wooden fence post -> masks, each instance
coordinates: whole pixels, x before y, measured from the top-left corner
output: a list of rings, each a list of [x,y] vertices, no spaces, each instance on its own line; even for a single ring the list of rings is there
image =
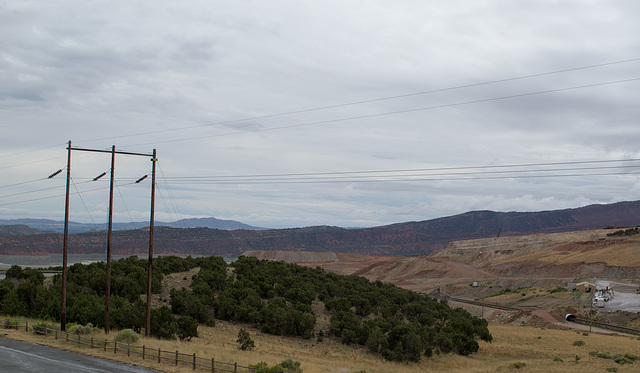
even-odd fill
[[[65,334],[66,342],[75,341],[74,339],[70,338],[69,333],[64,331],[60,331],[57,329],[51,329],[44,327],[45,333],[48,336],[51,330],[55,336],[55,340],[59,340],[59,331]],[[16,330],[21,326],[19,321],[13,321],[6,319],[8,320],[4,320],[4,326],[7,330],[15,325]],[[198,362],[198,358],[196,353],[193,353],[192,358],[192,370],[197,370]],[[146,345],[142,345],[142,360],[146,359],[147,355],[153,358],[153,353],[147,353]],[[99,347],[99,343],[92,337],[87,339],[90,341],[90,348]],[[211,372],[216,373],[216,361],[213,356],[211,359]],[[178,366],[180,361],[180,355],[179,350],[175,350],[175,365]],[[162,352],[161,348],[158,348],[158,363],[162,363]],[[127,342],[127,356],[131,357],[131,344]],[[106,352],[109,342],[105,337],[104,341],[103,350]],[[77,333],[77,344],[83,344],[81,335]],[[233,372],[238,373],[238,364],[236,361],[233,365]],[[25,331],[29,333],[29,322],[25,320]],[[114,354],[117,354],[117,342],[114,340]],[[32,325],[34,333],[39,330],[33,325]],[[0,319],[0,327],[3,326]],[[184,359],[185,364],[189,362]],[[183,354],[185,357],[189,355]],[[203,362],[202,366],[206,366]]]

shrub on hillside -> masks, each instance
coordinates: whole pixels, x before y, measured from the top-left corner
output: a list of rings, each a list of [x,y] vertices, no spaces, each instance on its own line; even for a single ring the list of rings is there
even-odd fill
[[[135,343],[139,340],[140,336],[140,335],[131,329],[124,329],[119,331],[118,331],[114,338],[115,341],[118,342],[131,344]]]
[[[632,228],[631,228],[624,230],[619,230],[615,232],[611,233],[608,233],[607,236],[624,236],[635,235],[640,233],[640,228],[636,227]]]
[[[67,325],[67,332],[71,334],[83,335],[87,335],[92,333],[94,331],[94,327],[93,324],[89,323],[83,326],[84,325],[77,324],[73,324]]]
[[[253,368],[257,368],[256,373],[301,373],[304,371],[300,367],[300,362],[287,359],[276,365],[270,368],[266,362],[261,362],[254,365],[249,366]],[[365,371],[359,371],[362,372],[367,372]]]
[[[236,342],[240,345],[239,346],[238,349],[243,350],[251,350],[255,347],[255,343],[254,342],[251,338],[248,332],[242,328],[241,328],[238,334],[238,338]]]
[[[373,282],[355,275],[345,276],[325,272],[322,268],[306,268],[294,264],[241,257],[228,266],[222,258],[171,258],[155,260],[151,292],[158,293],[163,273],[200,267],[200,271],[192,277],[191,287],[172,291],[170,301],[171,308],[164,306],[151,311],[151,334],[157,338],[174,339],[177,333],[186,340],[197,331],[188,317],[177,323],[176,317],[183,315],[212,326],[215,318],[257,326],[264,333],[312,338],[317,333],[315,306],[324,307],[330,315],[330,325],[318,337],[319,342],[324,335],[338,338],[347,344],[357,344],[390,360],[415,361],[423,356],[445,353],[472,354],[479,350],[478,340],[492,341],[487,322],[459,308],[451,308],[446,301],[441,301],[379,281]],[[12,277],[0,280],[0,313],[16,316],[42,317],[52,321],[60,321],[61,291],[61,275],[54,276],[52,284],[45,288],[36,273],[16,267],[8,274]],[[113,329],[131,329],[139,333],[144,325],[145,305],[140,296],[146,291],[146,261],[131,257],[116,261],[112,268],[111,320]],[[74,264],[68,268],[67,321],[102,327],[104,322],[105,262],[87,264]]]
[[[287,373],[302,373],[302,369],[300,367],[301,363],[298,361],[294,361],[290,359],[289,359],[282,361],[279,365],[283,367]]]
[[[54,326],[49,323],[45,322],[38,322],[37,324],[33,325],[33,329],[36,334],[41,334],[46,335],[49,331],[47,330],[53,330]]]
[[[161,339],[174,339],[177,332],[177,328],[176,321],[174,317],[168,307],[162,306],[163,307],[152,309],[151,312],[151,335]]]
[[[177,332],[179,339],[185,341],[190,341],[192,337],[198,337],[197,327],[198,329],[198,320],[195,319],[189,316],[183,316],[176,319]]]
[[[523,362],[515,362],[511,364],[510,363],[509,368],[514,369],[520,369],[526,367],[527,364]]]

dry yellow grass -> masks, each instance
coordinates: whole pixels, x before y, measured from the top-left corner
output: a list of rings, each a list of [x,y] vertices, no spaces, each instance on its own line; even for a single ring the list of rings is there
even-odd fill
[[[615,366],[620,367],[621,372],[640,371],[640,360],[632,365],[622,367],[611,360],[590,356],[589,351],[608,352],[612,355],[619,354],[638,354],[640,346],[640,341],[635,338],[624,336],[605,335],[592,333],[585,335],[581,332],[499,325],[491,325],[490,329],[495,338],[493,343],[481,343],[481,352],[476,358],[485,359],[486,363],[495,362],[485,370],[472,370],[476,371],[495,371],[498,367],[493,364],[506,368],[511,362],[520,361],[526,363],[526,372],[589,372],[606,371],[606,367]],[[573,346],[576,340],[585,341],[585,346]],[[554,361],[557,357],[564,361]],[[581,359],[576,362],[576,355]]]
[[[241,366],[264,361],[271,366],[289,358],[300,362],[305,373],[347,373],[364,369],[370,373],[386,372],[415,373],[428,371],[439,372],[482,372],[513,371],[508,367],[515,362],[525,362],[527,372],[580,372],[605,371],[608,366],[619,366],[621,372],[640,371],[640,360],[632,365],[621,366],[610,360],[589,356],[590,351],[608,352],[612,354],[637,354],[640,349],[640,339],[622,336],[592,334],[586,335],[578,332],[493,324],[489,326],[495,341],[489,343],[481,342],[479,353],[468,357],[449,355],[439,356],[429,359],[424,358],[418,363],[401,364],[388,362],[367,352],[362,348],[342,345],[338,341],[328,338],[319,344],[316,340],[305,340],[298,338],[283,338],[262,334],[253,329],[248,329],[257,347],[252,351],[238,351],[236,340],[240,326],[219,321],[215,328],[199,327],[199,337],[188,342],[141,339],[138,343],[157,350],[176,351],[231,362],[237,361]],[[166,362],[159,364],[152,359],[143,360],[138,356],[128,358],[125,353],[114,355],[112,350],[107,352],[48,337],[40,336],[20,330],[2,330],[2,334],[10,338],[23,339],[100,357],[108,358],[169,372],[184,372],[193,371],[186,365],[177,367]],[[104,333],[98,331],[92,336],[97,339],[104,339]],[[584,340],[585,346],[573,346],[575,340]],[[554,361],[557,357],[563,361]],[[576,355],[581,358],[576,362]]]

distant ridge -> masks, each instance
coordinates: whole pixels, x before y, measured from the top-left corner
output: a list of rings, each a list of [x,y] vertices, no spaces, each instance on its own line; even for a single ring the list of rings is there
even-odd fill
[[[232,220],[223,220],[211,217],[206,218],[195,218],[183,219],[170,223],[158,223],[157,225],[173,227],[174,228],[191,228],[202,227],[219,229],[224,230],[236,230],[240,229],[251,230],[264,230],[268,228],[256,227]]]
[[[195,218],[183,219],[173,222],[163,222],[155,221],[154,226],[167,226],[177,228],[188,228],[203,227],[227,230],[243,229],[248,230],[261,230],[266,228],[255,227],[233,220],[225,220],[209,217],[207,218]],[[63,233],[64,229],[64,221],[59,221],[47,219],[36,219],[25,218],[21,219],[0,219],[0,226],[18,225],[22,225],[45,232],[40,233],[52,232]],[[69,233],[79,233],[88,232],[94,230],[107,230],[107,224],[92,224],[69,221]],[[150,226],[147,220],[146,222],[114,223],[113,230],[132,230]]]
[[[334,252],[376,255],[423,255],[446,247],[452,241],[496,237],[500,231],[500,236],[514,236],[541,233],[552,233],[640,225],[640,201],[599,205],[592,205],[580,208],[537,212],[509,212],[475,211],[426,221],[402,223],[370,228],[354,229],[326,226],[284,229],[250,230],[245,229],[229,230],[199,227],[185,229],[158,226],[154,234],[154,250],[159,254],[173,254],[203,256],[214,255],[226,257],[236,257],[247,251],[284,250]],[[34,255],[38,253],[60,253],[62,248],[62,235],[57,233],[47,233],[24,236],[0,236],[0,254]],[[113,235],[113,252],[122,255],[141,255],[148,251],[148,232],[143,229],[115,231]],[[72,235],[69,242],[71,253],[97,253],[105,251],[105,232],[86,232]],[[203,223],[196,219],[197,224]]]

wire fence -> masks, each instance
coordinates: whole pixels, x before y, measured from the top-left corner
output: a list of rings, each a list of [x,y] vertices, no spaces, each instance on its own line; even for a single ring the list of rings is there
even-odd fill
[[[200,368],[209,370],[213,373],[220,372],[224,372],[243,373],[247,372],[254,373],[258,368],[239,365],[237,362],[233,363],[215,360],[214,358],[206,358],[197,356],[195,353],[191,354],[182,353],[178,351],[166,351],[159,348],[155,349],[142,345],[138,345],[84,336],[78,334],[74,334],[40,325],[35,325],[27,321],[7,320],[1,322],[5,329],[24,329],[27,333],[31,331],[39,335],[50,336],[54,336],[55,340],[63,339],[67,342],[71,342],[95,348],[103,349],[105,352],[113,350],[114,354],[125,354],[129,357],[137,355],[143,359],[147,359],[155,361],[159,363],[163,362],[176,365],[183,365],[191,366],[193,370]]]

